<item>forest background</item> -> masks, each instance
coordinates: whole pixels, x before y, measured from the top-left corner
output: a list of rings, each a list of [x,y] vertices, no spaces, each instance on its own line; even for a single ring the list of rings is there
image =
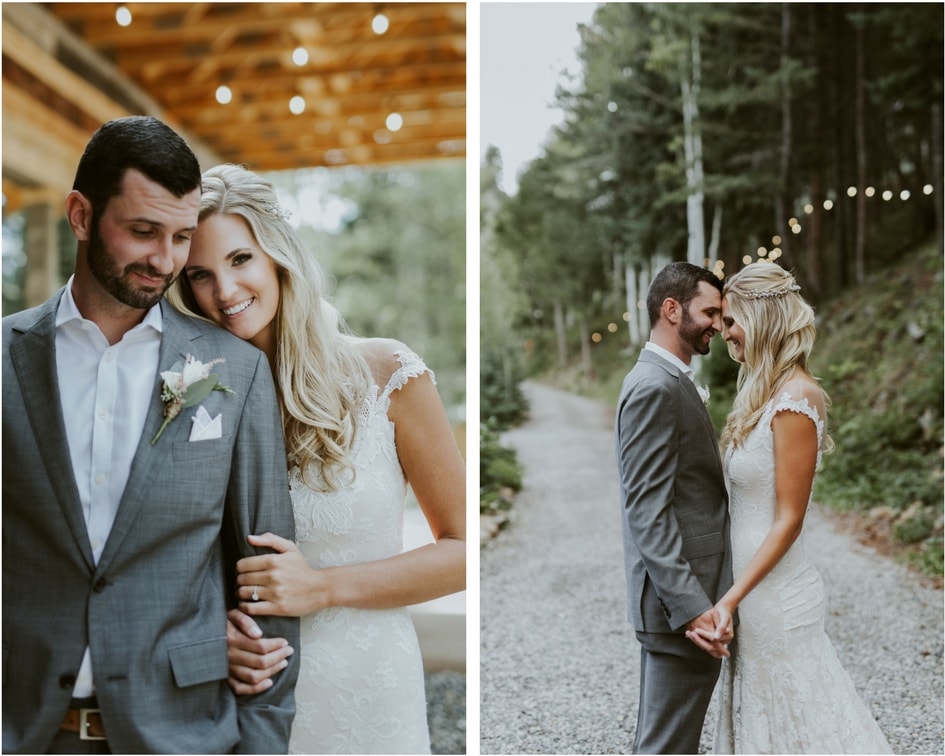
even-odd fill
[[[519,176],[515,195],[501,191],[502,155],[488,148],[481,168],[480,413],[480,512],[501,521],[522,481],[513,454],[501,446],[501,431],[527,416],[520,381],[532,377],[616,403],[620,384],[649,333],[643,301],[651,275],[670,260],[682,259],[711,268],[722,278],[750,262],[766,259],[793,271],[818,315],[819,340],[812,366],[833,400],[831,431],[839,447],[818,478],[815,499],[855,516],[858,530],[932,575],[942,574],[943,330],[942,108],[943,6],[939,3],[765,4],[610,3],[599,5],[590,24],[579,26],[581,81],[560,83],[555,104],[566,112],[539,155]],[[737,367],[718,338],[710,355],[699,362],[700,381],[711,385],[710,413],[720,429],[734,394]]]

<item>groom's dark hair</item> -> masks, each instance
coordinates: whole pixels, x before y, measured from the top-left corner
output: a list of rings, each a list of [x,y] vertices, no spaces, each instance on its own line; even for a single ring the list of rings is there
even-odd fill
[[[91,137],[79,162],[72,189],[82,193],[92,204],[93,220],[100,218],[110,198],[121,194],[123,178],[128,169],[135,169],[179,198],[201,187],[201,176],[198,160],[183,138],[167,125],[152,116],[129,116],[106,122]]]
[[[685,309],[698,292],[698,283],[703,280],[722,292],[723,282],[710,270],[690,263],[676,261],[663,267],[652,280],[647,295],[647,309],[651,328],[655,327],[659,319],[662,303],[668,298],[676,299]]]

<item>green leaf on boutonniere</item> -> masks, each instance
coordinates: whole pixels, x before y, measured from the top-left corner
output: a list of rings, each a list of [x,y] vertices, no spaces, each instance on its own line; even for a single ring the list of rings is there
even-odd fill
[[[156,443],[169,423],[178,416],[183,408],[194,406],[203,400],[214,390],[236,393],[218,382],[218,375],[209,373],[212,366],[224,360],[219,358],[204,364],[188,354],[185,360],[175,362],[170,371],[163,371],[161,375],[163,382],[161,398],[164,403],[164,420],[157,433],[151,442],[152,446]]]
[[[234,393],[232,390],[218,383],[218,376],[215,374],[211,374],[207,377],[190,385],[186,392],[183,408],[187,408],[196,405],[208,396],[215,390]]]

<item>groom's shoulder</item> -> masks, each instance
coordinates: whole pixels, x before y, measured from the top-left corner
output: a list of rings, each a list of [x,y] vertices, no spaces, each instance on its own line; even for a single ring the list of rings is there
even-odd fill
[[[44,318],[54,316],[63,290],[61,289],[44,302],[38,305],[2,317],[2,323],[4,338],[13,331],[24,331],[32,328]]]
[[[643,349],[636,362],[624,378],[621,389],[621,400],[627,400],[631,395],[638,400],[651,400],[654,395],[670,395],[674,387],[678,382],[674,377],[670,365],[659,357]]]
[[[235,358],[241,361],[254,363],[263,357],[263,353],[256,347],[221,327],[207,321],[178,312],[171,307],[167,307],[164,315],[166,324],[180,328],[199,346],[201,352],[214,351],[214,357]]]
[[[637,360],[627,375],[625,380],[642,381],[652,381],[669,382],[674,378],[674,370],[671,364],[654,353],[647,350],[641,350]]]

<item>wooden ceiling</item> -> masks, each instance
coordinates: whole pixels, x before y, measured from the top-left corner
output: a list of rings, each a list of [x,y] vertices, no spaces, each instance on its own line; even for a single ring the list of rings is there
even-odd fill
[[[203,166],[232,161],[259,171],[325,166],[400,164],[466,156],[466,24],[464,3],[123,3],[2,3],[3,188],[5,213],[36,203],[61,204],[89,135],[104,121],[132,113],[156,115],[181,132],[190,142]],[[387,29],[377,34],[371,27],[378,14],[386,17]],[[119,25],[116,12],[123,6],[131,16],[129,25]],[[289,108],[293,97],[301,97],[305,108],[296,115]],[[218,103],[217,89],[229,87],[231,102]]]
[[[465,155],[466,89],[466,27],[464,3],[192,3],[50,3],[42,6],[137,84],[189,133],[198,137],[227,161],[244,163],[257,171],[303,167],[395,163]],[[387,30],[377,34],[371,27],[378,14],[387,18]],[[217,89],[228,86],[232,99],[227,105],[217,102]],[[127,9],[131,23],[122,27],[115,18],[119,6]],[[296,116],[289,108],[293,97],[301,98],[304,110]],[[387,122],[391,115],[402,124]]]

